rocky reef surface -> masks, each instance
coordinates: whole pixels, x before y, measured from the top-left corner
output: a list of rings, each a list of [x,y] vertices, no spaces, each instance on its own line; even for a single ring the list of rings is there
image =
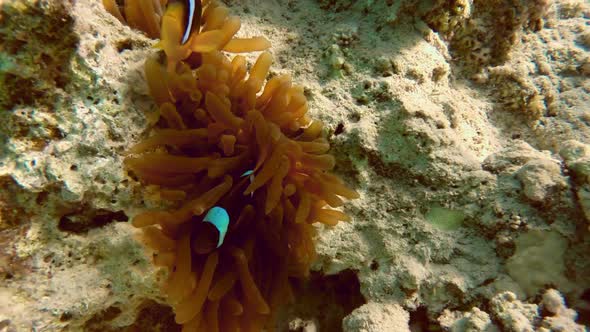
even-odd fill
[[[319,227],[317,247],[320,258],[308,283],[297,285],[298,302],[285,310],[279,331],[585,331],[590,321],[590,7],[584,0],[455,0],[451,1],[367,0],[236,1],[224,1],[244,23],[240,35],[264,35],[273,43],[273,74],[291,73],[306,89],[312,116],[326,123],[338,174],[362,195],[345,206],[353,220],[333,228]],[[143,75],[143,62],[156,42],[125,26],[104,11],[99,0],[1,0],[0,13],[0,331],[179,331],[157,285],[164,274],[153,267],[136,238],[137,232],[127,221],[139,211],[163,204],[157,188],[144,189],[126,173],[122,164],[123,152],[143,136],[153,106]]]

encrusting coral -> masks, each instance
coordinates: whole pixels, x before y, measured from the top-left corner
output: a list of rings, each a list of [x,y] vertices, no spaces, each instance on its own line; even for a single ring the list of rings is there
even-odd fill
[[[185,44],[180,43],[183,32],[185,9],[183,3],[173,2],[127,0],[122,13],[113,0],[104,0],[105,8],[121,20],[161,39],[157,46],[164,51],[146,60],[145,73],[151,94],[158,106],[158,118],[152,135],[129,149],[124,165],[145,184],[158,185],[169,195],[182,202],[176,209],[141,212],[131,222],[142,229],[144,241],[154,252],[154,264],[168,268],[169,275],[162,288],[175,312],[176,321],[187,331],[259,331],[272,325],[278,307],[294,299],[289,278],[306,277],[315,255],[313,238],[317,222],[332,226],[349,219],[347,215],[331,208],[343,206],[343,198],[357,198],[358,194],[329,172],[335,165],[335,159],[328,153],[330,143],[322,136],[323,125],[307,117],[308,105],[302,87],[293,84],[290,75],[278,75],[265,82],[272,60],[270,53],[262,52],[248,73],[246,58],[238,54],[230,60],[222,51],[234,53],[265,50],[270,46],[265,38],[232,38],[240,27],[240,19],[228,15],[228,9],[216,1],[203,1],[200,25]],[[213,211],[226,213],[230,224],[211,222]]]

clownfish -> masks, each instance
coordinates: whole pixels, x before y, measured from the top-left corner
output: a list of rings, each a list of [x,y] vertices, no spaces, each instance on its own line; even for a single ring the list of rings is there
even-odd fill
[[[203,225],[209,224],[208,229],[201,228],[198,233],[199,233],[194,240],[194,250],[198,253],[207,253],[213,250],[213,246],[218,249],[223,243],[227,233],[230,221],[230,217],[226,209],[220,206],[215,206],[209,209],[202,220]],[[253,181],[254,175],[254,170],[248,170],[239,177],[247,177],[248,175],[250,181]],[[215,232],[217,236],[217,243],[213,243],[210,239],[211,232]]]
[[[230,221],[230,217],[226,209],[220,206],[215,206],[208,210],[206,214],[203,218],[200,223],[196,224],[196,229],[192,236],[191,242],[192,250],[198,254],[207,254],[220,247],[221,247],[225,239]]]
[[[245,171],[240,177],[252,176],[252,174],[255,172],[252,170],[247,170],[249,171]],[[252,177],[250,178],[252,181]]]
[[[199,30],[201,23],[202,5],[201,0],[183,0],[187,8],[187,13],[185,19],[185,27],[181,43],[183,46],[188,40],[192,33]]]
[[[249,170],[245,172],[239,177],[242,178],[248,176],[249,178],[250,183],[252,183],[254,180],[254,170]],[[254,194],[253,192],[250,194],[252,198]]]
[[[227,232],[230,219],[226,209],[218,206],[215,206],[209,210],[203,219],[203,222],[212,224],[216,229],[218,233],[218,240],[216,248],[219,248],[223,243]]]

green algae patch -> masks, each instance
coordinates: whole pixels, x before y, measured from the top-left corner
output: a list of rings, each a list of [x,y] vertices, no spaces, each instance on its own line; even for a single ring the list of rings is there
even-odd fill
[[[460,211],[448,209],[437,205],[434,205],[428,212],[425,217],[428,222],[437,228],[444,231],[452,231],[458,229],[462,224],[465,217],[464,213]]]

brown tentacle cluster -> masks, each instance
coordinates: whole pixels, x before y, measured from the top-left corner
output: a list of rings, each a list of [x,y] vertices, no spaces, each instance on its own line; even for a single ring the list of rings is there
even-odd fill
[[[343,206],[342,198],[355,199],[358,194],[329,172],[336,162],[328,152],[329,144],[322,134],[322,124],[307,117],[308,105],[301,86],[293,84],[290,75],[278,75],[265,82],[272,60],[270,53],[262,52],[248,74],[246,59],[241,54],[229,59],[221,50],[245,51],[258,50],[269,43],[262,39],[232,39],[239,26],[239,19],[227,16],[227,9],[214,0],[204,6],[202,28],[185,46],[179,44],[182,29],[178,29],[184,8],[174,3],[169,5],[162,20],[160,45],[166,54],[146,59],[145,72],[151,93],[158,106],[158,120],[151,136],[129,149],[125,164],[143,183],[160,186],[182,202],[177,208],[141,213],[132,220],[133,225],[142,229],[145,243],[154,251],[154,264],[168,268],[170,273],[162,288],[176,314],[176,320],[187,331],[260,331],[271,323],[278,308],[293,299],[289,278],[306,277],[315,255],[313,238],[315,222],[333,226],[349,216],[333,208]],[[204,215],[214,206],[223,207],[229,215],[230,221],[224,243],[217,249],[218,234],[211,224],[203,222]]]

